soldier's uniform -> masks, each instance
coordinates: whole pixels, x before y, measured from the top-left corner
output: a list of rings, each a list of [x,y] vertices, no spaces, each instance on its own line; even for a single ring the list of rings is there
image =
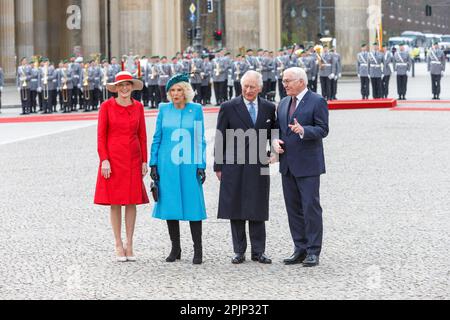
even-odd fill
[[[227,100],[226,95],[227,82],[228,72],[227,64],[224,57],[217,56],[212,60],[213,70],[212,77],[214,85],[214,90],[216,98],[216,105],[220,105]]]
[[[383,71],[384,61],[384,55],[380,52],[378,50],[374,50],[369,53],[369,76],[371,80],[372,86],[372,94],[374,99],[378,99],[383,97],[382,82]],[[378,44],[373,44],[376,45]]]
[[[2,100],[2,94],[4,83],[4,73],[2,68],[0,66],[0,112],[1,114]]]
[[[263,89],[261,95],[262,98],[270,100],[268,98],[268,94],[271,90],[271,80],[272,72],[274,68],[273,61],[274,60],[267,56],[267,52],[265,52],[265,56],[261,57],[260,58],[259,60],[261,64],[261,72],[263,79]]]
[[[53,113],[53,108],[54,96],[56,95],[57,79],[57,75],[56,71],[53,66],[48,65],[47,68],[44,64],[44,66],[40,68],[40,81],[39,86],[41,93],[42,91],[43,111],[45,113]]]
[[[241,95],[242,95],[242,91],[241,80],[242,78],[249,69],[249,65],[244,61],[240,59],[241,55],[237,56],[238,60],[233,63],[232,70],[232,75],[234,86],[235,92],[235,96],[237,97]]]
[[[201,88],[202,80],[201,75],[203,68],[203,61],[202,59],[197,57],[193,57],[190,62],[189,65],[190,82],[196,94],[194,98],[194,102],[201,104],[202,100],[201,92]]]
[[[158,84],[160,91],[161,102],[168,102],[166,89],[165,87],[172,75],[172,70],[171,65],[165,62],[161,62],[158,66],[158,73],[159,77],[158,78]],[[168,59],[166,57],[162,57],[162,60]]]
[[[213,66],[211,62],[209,60],[209,55],[204,55],[203,58],[203,63],[201,75],[202,81],[201,85],[201,89],[202,105],[207,105],[211,104],[212,89],[211,88],[211,81],[213,70]]]
[[[383,91],[383,98],[387,98],[389,94],[389,88],[390,78],[394,70],[393,63],[394,65],[394,60],[392,52],[386,47],[388,46],[384,46],[384,51],[385,49],[383,63],[384,64],[383,73],[382,85]]]
[[[283,50],[281,49],[280,48],[278,56],[276,57],[274,61],[274,65],[275,73],[278,85],[278,89],[281,100],[282,99],[287,96],[286,91],[282,82],[283,80],[283,74],[286,69],[287,65],[287,56],[283,54]]]
[[[342,67],[341,58],[340,54],[336,52],[334,48],[333,47],[332,53],[336,66],[336,72],[335,76],[331,81],[331,100],[337,100],[337,95],[338,81],[340,77],[341,79],[342,73]]]
[[[17,87],[19,90],[21,99],[22,111],[22,115],[27,114],[31,112],[31,106],[30,87],[31,73],[31,69],[28,64],[17,67],[18,68],[16,82]]]
[[[83,58],[81,57],[77,57],[79,58],[76,58],[75,62],[70,64],[69,67],[72,71],[72,76],[73,74],[72,81],[73,85],[71,103],[72,101],[72,111],[76,111],[77,110],[77,106],[81,109],[83,104],[82,101],[81,83]]]
[[[40,71],[38,67],[31,67],[31,64],[30,66],[30,70],[31,68],[30,75],[31,73],[30,83],[30,87],[29,85],[30,90],[31,106],[31,112],[36,114],[37,110],[37,101],[38,89],[38,85],[40,81]]]
[[[61,91],[61,108],[65,114],[66,113],[71,112],[72,108],[72,101],[73,79],[73,70],[69,68],[66,64],[60,71],[58,75],[59,77],[58,82],[58,86]]]
[[[145,80],[147,84],[148,88],[149,103],[149,107],[153,108],[157,108],[161,101],[160,94],[159,83],[158,85],[159,79],[158,66],[157,62],[158,56],[152,56],[152,61],[147,64],[146,76]]]
[[[445,72],[446,63],[446,59],[445,54],[441,49],[437,48],[432,48],[429,52],[427,57],[428,71],[431,75],[432,85],[433,100],[440,100],[441,84],[441,79]]]
[[[311,69],[311,81],[309,81],[309,89],[313,92],[317,93],[318,76],[319,72],[318,55],[316,51],[315,52],[314,47],[311,46],[309,49],[310,57],[311,63],[310,61]]]
[[[331,81],[335,76],[337,71],[336,69],[336,65],[334,57],[331,53],[327,52],[322,53],[320,57],[322,62],[319,72],[320,79],[321,85],[322,96],[327,100],[331,100]]]
[[[357,72],[359,79],[360,77],[361,85],[361,91],[362,99],[364,100],[368,99],[370,94],[369,79],[369,56],[368,52],[364,50],[357,54]],[[367,46],[363,45],[362,47],[363,49]]]
[[[83,69],[81,80],[82,85],[84,112],[88,112],[92,110],[93,109],[94,99],[95,80],[96,74],[96,70],[91,66],[86,67],[86,65]]]
[[[135,59],[134,63],[129,67],[132,69],[128,70],[132,75],[134,79],[142,80],[142,69],[140,66],[140,61],[139,59]],[[137,101],[141,102],[142,101],[142,97],[143,91],[139,91],[136,90],[132,92],[132,98]]]
[[[108,82],[111,83],[115,82],[115,78],[118,73],[121,72],[121,66],[116,62],[116,58],[114,56],[111,60],[111,62],[108,74]],[[117,93],[113,93],[108,90],[108,98],[115,97],[119,96],[118,95]]]
[[[407,90],[408,72],[411,70],[412,62],[410,55],[405,51],[399,51],[395,52],[394,59],[394,69],[397,74],[397,87],[399,98],[399,100],[406,100],[406,97],[405,97]],[[404,48],[401,44],[400,48]]]
[[[112,70],[111,65],[108,64],[106,60],[102,60],[102,68],[99,70],[101,71],[100,76],[101,90],[100,101],[100,105],[105,101],[109,99],[110,96],[109,96],[106,84],[109,83],[114,82],[114,78],[112,78]]]

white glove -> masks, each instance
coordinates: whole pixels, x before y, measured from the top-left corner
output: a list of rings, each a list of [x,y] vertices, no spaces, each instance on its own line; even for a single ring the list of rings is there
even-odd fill
[[[38,87],[37,90],[38,93],[41,93],[42,92],[42,88],[40,87]]]
[[[79,84],[77,85],[79,89],[82,89],[81,84]]]
[[[335,81],[336,79],[336,82],[339,78],[337,74],[334,78]]]
[[[61,91],[60,90],[60,87],[57,87],[57,92]]]
[[[384,79],[384,75],[381,75],[381,79]]]
[[[81,87],[79,88],[81,92],[85,92],[84,91],[83,87]]]
[[[0,86],[0,92],[4,91],[3,90],[3,86]]]
[[[360,75],[360,74],[357,74],[358,78],[362,77]]]
[[[146,81],[145,86],[148,87],[149,85],[148,81],[147,83]]]
[[[368,75],[368,78],[371,79],[371,77],[372,76]]]
[[[315,81],[316,77],[312,77],[312,81]]]
[[[445,76],[445,72],[443,70],[441,73],[442,78],[443,77]],[[0,90],[1,92],[1,88]]]
[[[342,78],[342,74],[341,73],[337,76],[340,78]]]
[[[331,81],[334,77],[335,79],[335,75],[333,72],[332,74],[330,74],[329,78]]]
[[[21,88],[19,87],[17,88],[18,92],[21,92]]]

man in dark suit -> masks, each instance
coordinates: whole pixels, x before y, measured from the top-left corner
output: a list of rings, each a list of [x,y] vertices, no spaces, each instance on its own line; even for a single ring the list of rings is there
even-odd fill
[[[245,260],[245,253],[247,248],[246,229],[246,221],[249,221],[249,232],[251,244],[251,260],[266,264],[272,263],[271,259],[265,255],[266,235],[265,223],[269,218],[269,192],[270,188],[269,165],[269,158],[267,152],[267,145],[271,138],[271,134],[276,125],[276,112],[275,105],[268,101],[258,97],[263,87],[262,75],[254,71],[248,71],[241,80],[242,88],[242,95],[222,105],[218,117],[215,151],[215,160],[214,169],[220,182],[220,190],[218,214],[218,218],[231,220],[231,225],[233,244],[235,255],[232,260],[232,264],[242,264]]]
[[[282,175],[283,190],[287,210],[290,229],[295,247],[295,251],[291,257],[284,260],[287,265],[302,263],[306,267],[318,266],[322,245],[323,227],[322,216],[322,209],[320,203],[320,175],[325,174],[325,165],[323,145],[323,140],[329,133],[328,119],[329,115],[327,102],[320,96],[307,90],[308,81],[306,73],[301,68],[292,68],[285,71],[283,75],[283,82],[288,96],[281,101],[277,113],[278,117],[277,124],[280,130],[280,139],[274,139],[273,143],[274,151],[280,155],[280,171]]]

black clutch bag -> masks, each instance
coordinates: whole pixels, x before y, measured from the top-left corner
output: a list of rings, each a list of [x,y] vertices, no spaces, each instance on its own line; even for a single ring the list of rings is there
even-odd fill
[[[158,202],[159,198],[159,190],[158,186],[155,182],[151,182],[150,189],[150,190],[152,194],[152,196],[155,202]]]

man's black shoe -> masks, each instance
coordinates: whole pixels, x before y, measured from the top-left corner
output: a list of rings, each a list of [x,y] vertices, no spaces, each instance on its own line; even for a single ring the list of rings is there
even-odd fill
[[[305,252],[297,251],[293,253],[291,257],[288,258],[283,260],[284,264],[287,265],[302,264],[306,257],[307,257],[307,253]]]
[[[236,254],[232,260],[232,264],[241,264],[245,262],[245,254]]]
[[[303,266],[306,267],[314,267],[319,265],[319,256],[315,255],[308,255],[304,261],[303,262]]]
[[[252,254],[252,261],[258,262],[264,264],[272,264],[272,260],[263,253],[264,254]]]

